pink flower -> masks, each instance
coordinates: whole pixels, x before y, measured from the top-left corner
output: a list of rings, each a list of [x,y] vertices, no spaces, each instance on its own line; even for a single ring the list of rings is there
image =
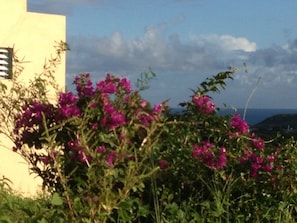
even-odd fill
[[[108,155],[106,157],[106,163],[108,167],[113,167],[114,165],[114,163],[116,159],[116,152],[112,150],[113,151],[110,151]]]
[[[120,82],[121,87],[125,90],[126,93],[130,93],[131,91],[131,82],[126,78],[122,78]]]
[[[131,97],[129,96],[125,96],[123,99],[124,102],[128,104],[131,102]]]
[[[126,124],[125,114],[123,112],[119,111],[117,112],[115,112],[111,114],[110,119],[108,124],[108,128],[110,129],[114,129]]]
[[[272,155],[268,155],[268,157],[267,158],[270,163],[274,163],[275,161],[275,157]]]
[[[106,150],[105,146],[99,146],[98,148],[97,146],[96,152],[101,154],[106,152]]]
[[[80,145],[80,141],[81,140],[77,139],[73,141],[68,141],[67,145],[70,150],[77,151],[83,151],[84,149],[84,147]]]
[[[205,141],[200,144],[202,145],[193,145],[193,149],[192,154],[194,158],[198,158],[200,162],[204,164],[211,169],[221,169],[225,167],[227,163],[226,149],[223,147],[221,147],[220,152],[220,154],[218,158],[216,158],[216,154],[211,150],[216,149],[213,144],[207,141]]]
[[[215,108],[215,103],[212,102],[210,98],[210,97],[203,95],[195,94],[192,98],[192,102],[196,105],[197,109],[202,111],[202,112],[206,114],[212,114]]]
[[[162,104],[157,104],[159,105],[155,105],[153,109],[153,112],[158,113],[162,112],[162,106],[163,108]]]
[[[96,90],[102,92],[104,94],[114,94],[118,89],[114,82],[115,82],[118,80],[116,79],[109,74],[108,73],[105,79],[105,80],[100,81],[97,83]]]
[[[92,108],[96,108],[98,106],[96,102],[92,101],[90,103],[90,107]]]
[[[167,169],[169,167],[169,163],[166,161],[162,159],[161,158],[158,162],[160,169],[163,170]]]
[[[258,164],[262,164],[264,161],[264,157],[262,156],[258,156],[253,160]]]
[[[238,114],[235,114],[232,118],[230,122],[230,124],[235,130],[237,134],[244,134],[248,132],[249,131],[249,127],[246,121],[242,120]]]
[[[263,151],[265,146],[264,141],[262,138],[255,138],[257,139],[252,139],[251,142],[252,144],[255,148],[261,150],[259,151]]]
[[[265,165],[262,167],[263,171],[270,172],[273,170],[273,166],[269,164]]]
[[[216,167],[219,169],[220,169],[224,168],[227,164],[226,150],[223,146],[220,151],[220,155],[218,161],[217,159],[217,163]]]
[[[88,155],[81,151],[79,151],[76,155],[76,159],[82,163],[89,163],[93,160],[92,159],[91,155]]]
[[[51,158],[48,156],[43,155],[39,157],[39,160],[45,165],[47,165],[51,162]]]
[[[140,112],[136,112],[137,117],[140,123],[145,126],[149,126],[152,122],[154,120],[154,116],[150,114]]]
[[[101,125],[104,126],[107,124],[107,117],[103,117],[100,122]]]
[[[81,113],[79,109],[76,104],[78,101],[78,97],[73,94],[74,93],[69,92],[68,93],[64,93],[60,94],[59,100],[58,102],[60,107],[60,111],[58,112],[58,116],[62,116],[57,119],[62,119],[76,116],[80,116]]]
[[[90,79],[90,74],[86,73],[88,74],[81,74],[81,75],[76,77],[74,83],[76,85],[76,89],[79,97],[90,97],[94,95],[94,90],[92,81]]]
[[[62,93],[60,94],[58,102],[60,106],[68,105],[77,103],[78,99],[79,98],[72,93],[73,92],[69,92],[67,93]]]
[[[65,105],[60,108],[60,115],[65,118],[73,117],[77,116],[76,117],[80,116],[81,113],[79,109],[76,105]]]
[[[94,130],[98,129],[98,123],[90,123],[90,126],[92,130]]]
[[[261,167],[261,165],[257,163],[252,163],[251,167],[250,172],[251,177],[256,178],[258,175],[258,171]]]
[[[104,112],[107,114],[112,114],[115,110],[114,106],[107,100],[106,100],[103,105]]]
[[[140,102],[140,106],[143,108],[145,108],[147,105],[147,101],[144,101],[144,100]]]
[[[193,150],[192,154],[194,158],[198,157],[200,161],[201,162],[207,166],[211,169],[214,169],[215,167],[214,158],[214,154],[211,149],[212,146],[213,148],[213,144],[209,142],[205,141],[200,145],[195,145],[193,146]]]

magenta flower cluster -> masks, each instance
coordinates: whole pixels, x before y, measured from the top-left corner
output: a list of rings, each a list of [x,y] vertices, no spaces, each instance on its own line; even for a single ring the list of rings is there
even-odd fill
[[[232,118],[230,122],[230,124],[233,128],[235,131],[236,136],[238,136],[238,135],[247,133],[249,131],[249,127],[246,121],[242,120],[238,114],[235,114]]]
[[[206,114],[210,114],[214,112],[215,107],[215,103],[211,101],[210,97],[206,95],[201,95],[197,93],[193,96],[192,97],[192,101],[198,110],[200,110],[204,113]]]
[[[274,165],[276,161],[276,154],[271,154],[266,156],[255,153],[251,148],[247,148],[247,149],[239,159],[239,162],[242,164],[248,164],[250,167],[250,176],[254,178],[258,177],[260,171],[265,172],[271,172],[275,169],[277,170],[281,169],[277,166]]]
[[[70,92],[66,93],[60,94],[59,98],[58,103],[60,107],[58,116],[57,117],[57,118],[62,120],[75,116],[80,116],[81,112],[79,108],[77,107],[78,97],[73,94],[72,92]]]
[[[92,97],[95,93],[92,81],[90,79],[90,74],[86,73],[88,74],[84,74],[75,77],[74,83],[76,86],[76,90],[79,98],[90,97]]]
[[[276,163],[278,155],[278,147],[275,151],[269,152],[265,151],[265,143],[263,139],[259,137],[258,137],[253,133],[251,133],[249,137],[250,143],[250,144],[245,147],[244,151],[240,157],[238,159],[240,163],[241,164],[245,164],[249,166],[250,176],[254,178],[258,177],[259,173],[261,172],[265,172],[269,173],[275,170],[276,171],[282,169],[281,165],[276,165]]]
[[[271,153],[265,150],[265,143],[263,139],[257,136],[253,133],[248,134],[250,130],[248,124],[244,120],[243,121],[237,113],[231,117],[229,129],[226,133],[229,137],[229,141],[235,140],[234,142],[236,143],[242,140],[246,141],[244,150],[241,154],[238,150],[239,153],[231,154],[229,158],[237,156],[239,164],[247,167],[249,172],[250,176],[254,178],[258,177],[259,173],[270,173],[279,170],[283,167],[280,165],[276,165],[275,163],[277,159],[277,152],[273,152]],[[208,140],[205,140],[198,144],[194,144],[192,150],[192,154],[193,158],[198,159],[200,163],[204,165],[213,170],[226,168],[228,159],[228,150],[223,146],[218,146]],[[240,139],[243,135],[245,138]]]
[[[218,148],[212,143],[208,141],[204,141],[198,145],[197,144],[193,145],[193,148],[192,155],[194,158],[198,158],[201,163],[205,164],[208,168],[213,169],[221,169],[223,168],[227,165],[227,161],[226,150],[224,147]],[[218,155],[215,153],[219,153]]]
[[[57,145],[63,146],[65,150],[69,152],[70,158],[78,161],[82,163],[92,163],[92,157],[89,150],[91,149],[104,157],[107,166],[112,167],[116,161],[117,153],[115,149],[110,146],[100,145],[83,146],[78,136],[75,135],[76,130],[81,123],[87,120],[90,129],[94,132],[94,136],[104,133],[115,135],[119,141],[129,143],[131,140],[123,129],[128,127],[132,122],[136,126],[140,126],[147,127],[161,116],[165,107],[161,104],[151,108],[148,102],[142,99],[137,92],[132,91],[130,81],[126,78],[119,78],[107,73],[105,78],[94,85],[90,78],[90,74],[83,74],[75,78],[74,84],[76,85],[77,94],[70,92],[60,94],[56,105],[34,101],[27,103],[23,108],[23,112],[15,118],[15,125],[14,132],[16,136],[14,151],[20,151],[24,144],[37,149],[41,149],[46,142],[42,140],[45,122],[48,128],[61,125],[55,130],[57,134],[56,140]],[[46,159],[47,155],[40,155],[39,161],[45,164],[49,163]],[[77,120],[72,122],[71,120]]]
[[[57,119],[56,110],[54,106],[48,103],[40,103],[34,100],[28,103],[27,103],[22,107],[23,111],[23,114],[20,114],[15,117],[15,126],[13,131],[16,136],[15,142],[15,146],[13,147],[13,151],[16,151],[21,148],[23,144],[27,144],[30,148],[34,146],[37,150],[42,148],[42,140],[40,140],[40,135],[43,130],[43,120],[45,116],[48,123],[49,122],[53,122]]]

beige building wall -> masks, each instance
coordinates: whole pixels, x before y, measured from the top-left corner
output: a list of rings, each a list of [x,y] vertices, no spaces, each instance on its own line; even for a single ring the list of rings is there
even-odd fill
[[[0,0],[0,47],[9,47],[14,48],[14,52],[18,58],[24,58],[25,63],[23,63],[24,70],[20,77],[21,81],[27,82],[37,74],[42,73],[45,60],[55,56],[55,48],[56,42],[66,41],[66,20],[65,16],[48,14],[44,14],[31,12],[27,12],[27,4],[26,0]],[[38,187],[41,181],[34,176],[29,175],[28,166],[22,158],[17,154],[11,151],[12,143],[2,136],[0,136],[0,176],[3,175],[8,178],[13,182],[13,189],[14,189],[25,194],[34,194]],[[55,77],[61,89],[65,89],[65,56],[63,56],[61,65],[59,65],[55,73]],[[9,85],[9,79],[0,79],[0,81]]]

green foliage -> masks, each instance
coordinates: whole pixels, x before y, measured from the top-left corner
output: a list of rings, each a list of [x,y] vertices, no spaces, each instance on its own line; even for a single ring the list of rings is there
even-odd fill
[[[7,188],[5,183],[1,181],[0,188],[0,222],[12,223],[17,222],[23,223],[32,222],[37,222],[36,218],[37,219],[41,217],[45,209],[45,200],[40,199],[36,200],[34,199],[24,198],[20,195],[14,194],[11,189]]]
[[[231,68],[230,71],[221,72],[214,76],[209,78],[206,78],[206,80],[200,84],[201,88],[198,88],[197,93],[199,93],[203,95],[212,92],[218,93],[220,92],[220,88],[225,89],[226,85],[226,79],[233,79],[233,76],[232,76],[236,70],[235,68]]]
[[[3,84],[0,93],[18,95],[22,102],[17,102],[9,117],[13,117],[15,128],[10,135],[15,144],[14,150],[22,155],[30,164],[31,170],[42,179],[46,196],[36,199],[29,199],[14,195],[4,186],[7,181],[3,179],[1,190],[0,211],[0,222],[37,222],[41,223],[54,222],[143,222],[167,222],[296,222],[297,218],[296,202],[297,188],[297,143],[293,137],[283,142],[268,143],[252,132],[248,125],[236,114],[232,116],[219,116],[209,94],[218,93],[226,87],[226,80],[234,78],[234,69],[207,78],[193,94],[190,101],[181,104],[185,110],[181,113],[172,114],[165,102],[153,107],[139,95],[139,91],[147,89],[150,80],[155,77],[155,73],[150,70],[142,75],[137,83],[138,90],[132,90],[128,80],[108,74],[105,79],[94,85],[89,74],[82,74],[75,79],[76,93],[69,92],[59,93],[57,103],[49,100],[46,93],[48,85],[55,88],[55,83],[51,79],[57,59],[52,59],[48,66],[44,66],[47,77],[41,76],[29,83],[30,91],[26,93],[24,85],[19,85],[16,81],[10,91]],[[2,104],[10,99],[3,97]]]
[[[140,90],[138,91],[142,91],[145,90],[149,88],[149,84],[152,79],[156,78],[156,74],[153,72],[151,68],[149,68],[149,71],[141,73],[140,78],[138,78],[136,84],[136,88]]]

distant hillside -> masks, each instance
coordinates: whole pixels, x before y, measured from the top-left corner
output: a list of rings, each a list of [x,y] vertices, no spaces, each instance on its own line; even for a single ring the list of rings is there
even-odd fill
[[[268,118],[257,124],[252,126],[252,128],[260,130],[271,130],[275,131],[284,130],[297,130],[297,114],[278,114],[280,115],[275,115]]]

